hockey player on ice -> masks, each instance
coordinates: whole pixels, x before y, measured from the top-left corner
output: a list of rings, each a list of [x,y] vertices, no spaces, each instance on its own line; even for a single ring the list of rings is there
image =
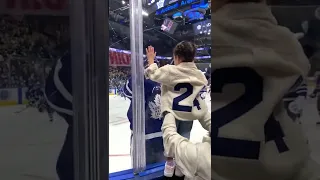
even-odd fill
[[[161,128],[163,120],[162,119],[160,105],[161,104],[160,99],[161,92],[160,89],[160,84],[150,80],[144,79],[145,105],[145,118],[146,148],[146,163],[151,164],[158,163],[164,161],[163,151],[164,152]],[[128,99],[132,100],[132,85],[132,81],[131,76],[127,81],[123,89],[124,95]],[[133,126],[132,123],[133,119],[132,108],[132,101],[127,112],[127,116],[130,123],[130,129],[132,130]],[[166,63],[163,61],[155,61],[161,66]],[[131,137],[131,149],[132,147],[132,135]],[[147,66],[147,61],[145,61],[145,62]]]
[[[311,159],[309,147],[301,125],[294,120],[287,112],[283,99],[291,92],[297,92],[300,87],[294,85],[305,79],[310,69],[309,61],[295,35],[286,28],[279,26],[269,7],[264,0],[213,0],[212,5],[212,49],[212,83],[211,87],[212,111],[212,132],[211,137],[212,141],[212,160],[211,165],[212,171],[211,175],[213,180],[316,180],[320,179],[319,165]]]
[[[45,98],[44,91],[43,93],[43,89],[40,84],[40,83],[33,85],[28,87],[28,88],[25,94],[26,99],[28,102],[25,109],[29,108],[29,107],[38,109],[38,110],[40,113],[45,112],[48,114],[50,121],[53,121],[53,114],[54,110],[49,106]],[[22,112],[21,110],[20,112]]]

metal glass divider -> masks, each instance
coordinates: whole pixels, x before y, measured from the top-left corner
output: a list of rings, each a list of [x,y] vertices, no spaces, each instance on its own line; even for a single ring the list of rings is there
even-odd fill
[[[108,23],[108,17],[109,7],[108,0],[71,0],[69,5],[70,15],[70,27],[72,63],[73,99],[74,125],[74,160],[75,180],[108,180],[108,160],[109,156],[108,149],[108,105],[108,69],[109,55],[108,44],[109,40]]]
[[[130,36],[131,58],[132,87],[133,117],[133,156],[133,168],[135,173],[138,173],[142,171],[146,168],[145,135],[145,112],[144,81],[143,51],[143,27],[142,4],[142,0],[130,0]]]

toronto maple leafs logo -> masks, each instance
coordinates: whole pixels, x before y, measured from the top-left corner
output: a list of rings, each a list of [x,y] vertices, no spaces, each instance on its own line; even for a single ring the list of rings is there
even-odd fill
[[[154,100],[154,101],[149,102],[148,106],[149,106],[151,113],[151,118],[156,119],[161,119],[161,99],[159,94],[156,94]]]

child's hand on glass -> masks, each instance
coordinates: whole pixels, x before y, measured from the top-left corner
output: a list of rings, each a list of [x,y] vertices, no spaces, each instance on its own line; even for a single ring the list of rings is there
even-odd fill
[[[154,47],[150,46],[149,45],[147,49],[146,47],[146,54],[148,61],[148,65],[149,65],[153,64],[156,56],[156,52],[154,51]]]

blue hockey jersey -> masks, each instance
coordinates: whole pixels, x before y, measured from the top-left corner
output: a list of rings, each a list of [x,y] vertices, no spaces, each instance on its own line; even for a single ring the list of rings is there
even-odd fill
[[[69,52],[67,52],[62,58],[58,60],[50,72],[46,80],[44,92],[45,97],[49,106],[53,109],[60,115],[66,119],[68,119],[73,115],[72,106],[72,81],[71,60],[71,56]]]
[[[150,80],[145,79],[144,81],[145,99],[145,120],[146,124],[145,127],[146,139],[150,139],[158,137],[162,137],[161,130],[162,123],[161,110],[160,101],[161,89],[160,84]],[[132,83],[131,78],[129,78],[124,88],[124,92],[125,96],[129,98],[131,101],[132,97]],[[132,123],[133,119],[132,114],[132,101],[131,103],[127,113],[127,116],[130,122],[130,129],[132,130],[133,126]]]

